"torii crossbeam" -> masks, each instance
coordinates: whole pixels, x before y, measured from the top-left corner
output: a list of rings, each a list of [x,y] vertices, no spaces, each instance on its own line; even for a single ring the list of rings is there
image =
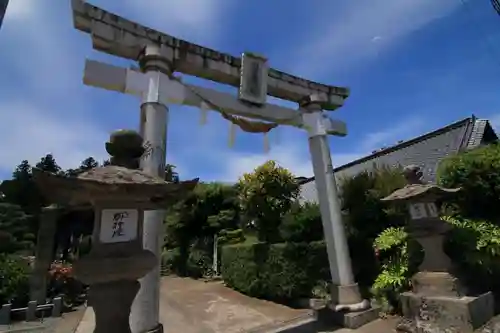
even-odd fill
[[[140,70],[118,67],[90,60],[85,63],[84,84],[134,95],[141,97],[141,134],[152,150],[142,161],[143,169],[158,176],[164,172],[166,144],[166,126],[168,118],[168,104],[183,104],[226,113],[306,129],[309,134],[309,145],[318,194],[333,286],[332,293],[333,310],[360,310],[364,321],[375,318],[366,314],[369,303],[362,299],[354,279],[340,209],[327,135],[345,136],[347,132],[345,123],[327,118],[323,110],[334,110],[342,106],[349,93],[348,89],[316,83],[276,70],[257,66],[257,71],[266,77],[258,77],[258,89],[264,96],[249,96],[260,103],[243,102],[242,91],[243,82],[247,79],[242,59],[181,40],[135,23],[79,0],[72,0],[74,25],[78,29],[91,35],[93,48],[110,54],[139,62]],[[159,268],[141,281],[141,289],[133,305],[131,316],[132,333],[161,332],[162,327],[158,320],[159,304]],[[144,246],[159,256],[161,252],[163,212],[152,212],[144,216]],[[210,89],[186,84],[173,76],[172,72],[179,72],[234,86],[240,86],[240,97]],[[299,110],[292,109],[264,102],[266,94],[299,103]],[[349,320],[343,323],[349,325]]]

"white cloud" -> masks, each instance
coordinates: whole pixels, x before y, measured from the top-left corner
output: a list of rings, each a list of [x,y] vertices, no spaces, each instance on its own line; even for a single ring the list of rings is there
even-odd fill
[[[37,163],[41,157],[48,153],[52,153],[61,167],[65,168],[76,167],[81,161],[89,156],[93,156],[98,160],[104,160],[106,156],[104,148],[104,143],[107,138],[106,132],[99,129],[95,125],[73,116],[63,120],[53,114],[47,114],[47,108],[38,108],[32,104],[20,102],[0,105],[0,110],[9,111],[0,113],[0,130],[2,142],[7,143],[4,148],[0,150],[0,170],[9,171],[25,158],[32,164]]]
[[[375,58],[379,53],[392,46],[403,37],[425,26],[436,19],[446,16],[462,3],[456,0],[362,0],[360,1],[347,1],[343,2],[335,1],[335,5],[331,4],[329,9],[322,9],[322,16],[315,20],[322,23],[312,29],[311,33],[306,34],[303,42],[291,67],[302,75],[316,75],[327,69],[345,69],[362,62]]]
[[[415,134],[424,127],[424,119],[417,117],[412,117],[410,118],[406,118],[398,123],[397,123],[392,127],[387,128],[367,134],[363,140],[361,146],[363,151],[367,151],[379,147],[379,148],[388,145],[392,145],[396,144],[396,140],[408,139],[408,134],[410,131],[410,135]]]
[[[500,134],[500,113],[495,114],[491,115],[488,119],[491,125],[496,132]]]
[[[4,110],[0,115],[0,139],[6,146],[0,151],[0,171],[8,172],[23,159],[27,159],[33,164],[48,152],[54,154],[58,163],[65,168],[77,166],[85,157],[92,156],[99,160],[105,156],[103,146],[106,133],[100,130],[98,126],[81,116],[85,114],[88,104],[81,94],[81,72],[84,58],[78,56],[78,45],[70,34],[78,34],[72,27],[69,11],[69,3],[65,3],[63,7],[51,7],[50,1],[32,0],[12,0],[9,4],[2,34],[7,38],[1,42],[6,47],[1,57],[3,64],[8,64],[5,69],[10,74],[8,83],[0,81],[10,92],[3,90],[0,95],[0,110]],[[60,20],[51,19],[59,16],[65,9],[67,16]]]
[[[137,15],[137,19],[145,20],[141,24],[148,25],[153,24],[152,27],[160,30],[168,34],[177,35],[181,38],[205,39],[212,39],[217,33],[217,24],[220,20],[222,12],[227,10],[229,3],[221,0],[128,0],[125,2]]]
[[[14,20],[18,21],[24,20],[29,18],[36,9],[36,2],[40,2],[35,0],[10,0],[7,11],[4,20]]]
[[[303,132],[302,135],[296,135],[283,142],[273,145],[271,142],[271,150],[267,153],[245,153],[228,150],[221,150],[217,151],[211,150],[206,153],[217,155],[215,159],[221,165],[220,172],[213,181],[222,181],[231,182],[235,181],[245,173],[250,172],[258,166],[269,160],[275,160],[279,165],[288,169],[297,176],[309,177],[313,175],[312,167],[308,147],[307,136]],[[421,134],[423,130],[428,130],[426,122],[419,118],[414,117],[410,118],[405,118],[396,122],[394,126],[375,132],[366,134],[360,141],[352,151],[339,151],[332,145],[333,150],[332,155],[333,166],[337,167],[345,164],[367,155],[373,150],[386,145],[393,145],[399,140],[404,139],[408,139]],[[339,140],[343,139],[334,139],[334,144]]]
[[[50,0],[11,0],[2,30],[2,43],[4,47],[0,59],[9,72],[9,92],[0,90],[0,110],[4,110],[0,115],[0,139],[5,146],[0,153],[0,172],[9,172],[24,158],[35,164],[46,153],[52,153],[63,168],[76,167],[85,157],[92,156],[97,159],[104,159],[106,155],[103,147],[109,133],[97,123],[103,119],[92,120],[88,117],[92,102],[92,93],[85,94],[81,79],[85,55],[91,52],[89,37],[74,29],[71,21],[70,2],[54,7]],[[208,1],[196,3],[189,1],[191,7],[186,7],[186,2],[181,0],[167,6],[162,1],[142,0],[136,3],[145,10],[144,15],[155,13],[165,26],[176,25],[176,31],[205,30],[203,14],[210,18],[215,9]],[[179,163],[169,155],[169,160],[179,165],[181,170],[187,170]],[[96,0],[95,4],[106,8],[105,1]],[[124,125],[121,119],[119,127]]]

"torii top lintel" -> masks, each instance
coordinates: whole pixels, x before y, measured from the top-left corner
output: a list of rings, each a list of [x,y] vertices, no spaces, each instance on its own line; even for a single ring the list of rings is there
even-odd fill
[[[237,87],[240,83],[240,76],[241,58],[200,46],[168,35],[133,22],[85,2],[81,0],[72,0],[73,18],[75,29],[91,34],[93,49],[131,60],[137,60],[140,53],[145,45],[153,43],[167,46],[166,55],[173,64],[173,70]],[[321,106],[326,110],[334,110],[342,105],[343,101],[349,96],[349,89],[342,87],[330,86],[314,82],[273,69],[269,69],[268,94],[275,97],[300,103],[312,95],[322,95],[327,102]]]

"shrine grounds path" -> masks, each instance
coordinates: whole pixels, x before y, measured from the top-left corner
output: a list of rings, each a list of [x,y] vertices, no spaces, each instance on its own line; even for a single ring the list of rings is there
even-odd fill
[[[161,287],[160,310],[160,320],[164,325],[165,333],[245,333],[292,332],[296,333],[317,332],[325,333],[330,332],[345,333],[349,332],[368,333],[391,333],[395,323],[388,321],[377,321],[358,330],[333,329],[319,328],[311,330],[311,325],[306,325],[314,321],[311,310],[303,309],[293,309],[282,305],[253,298],[243,295],[227,287],[221,282],[206,282],[187,278],[171,277],[163,277]],[[75,333],[92,333],[94,326],[94,318],[92,309],[88,308],[78,328]],[[302,324],[308,330],[279,330],[285,327],[299,326]]]

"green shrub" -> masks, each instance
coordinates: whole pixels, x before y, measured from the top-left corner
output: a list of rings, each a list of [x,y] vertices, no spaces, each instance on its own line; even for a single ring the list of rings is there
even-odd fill
[[[29,281],[31,269],[27,261],[17,256],[11,255],[0,254],[0,304],[11,303],[15,307],[25,307],[29,299]]]
[[[456,213],[466,218],[490,220],[497,225],[500,225],[500,145],[496,144],[492,144],[487,146],[464,152],[448,157],[441,162],[438,169],[438,183],[443,186],[452,188],[461,187],[462,191],[452,200],[453,207]]]
[[[272,244],[260,243],[247,245],[237,244],[223,247],[222,256],[222,276],[226,284],[232,288],[248,295],[261,298],[277,300],[283,300],[310,296],[314,288],[323,281],[331,281],[325,245],[321,241],[311,243],[286,243]]]
[[[244,234],[242,229],[237,229],[233,230],[221,230],[221,232],[219,232],[218,243],[219,245],[230,244],[235,244],[244,242],[246,238]]]
[[[374,298],[382,307],[383,312],[393,312],[399,309],[399,294],[404,291],[408,290],[410,286],[410,279],[418,270],[418,264],[423,260],[423,253],[420,245],[409,237],[408,233],[401,227],[397,228],[391,227],[382,232],[374,241],[374,249],[380,265],[380,271],[372,286],[371,290]]]
[[[405,185],[405,181],[399,168],[378,167],[370,171],[362,172],[352,177],[343,179],[340,183],[341,200],[352,263],[355,277],[362,289],[368,289],[373,283],[379,272],[379,267],[375,259],[373,249],[373,243],[376,237],[384,230],[389,227],[395,227],[405,225],[406,213],[402,207],[384,202],[379,200]]]
[[[446,251],[452,260],[457,263],[461,274],[470,289],[476,292],[480,292],[493,291],[496,297],[500,297],[500,227],[488,222],[477,220],[472,220],[460,218],[445,217],[444,220],[453,225],[453,227],[445,246]]]
[[[482,221],[475,221],[461,218],[443,217],[443,220],[451,224],[452,228],[445,243],[444,250],[450,256],[465,284],[471,292],[480,292],[493,291],[496,297],[500,297],[500,228],[490,223]],[[424,254],[420,245],[408,235],[403,227],[397,228],[388,228],[377,237],[374,243],[374,248],[380,261],[381,270],[372,287],[373,296],[383,306],[383,310],[390,312],[399,309],[399,294],[410,287],[410,279],[418,270],[418,266],[423,259]]]
[[[193,247],[190,251],[187,262],[187,275],[194,278],[200,278],[204,276],[212,275],[212,267],[213,259],[211,253],[205,250]]]
[[[281,238],[286,242],[306,242],[319,241],[324,239],[324,235],[323,230],[320,210],[318,204],[307,202],[303,204],[296,203],[292,208],[290,212],[286,214],[284,219],[280,227]]]
[[[172,249],[163,249],[161,256],[161,271],[163,275],[175,274],[180,275],[179,267],[182,267],[182,258],[180,248],[174,248]]]
[[[253,173],[247,173],[242,176],[237,183],[237,187],[239,191],[239,201],[241,210],[247,223],[254,222],[256,228],[259,241],[271,243],[275,243],[280,241],[279,227],[285,214],[289,212],[294,201],[298,198],[300,191],[300,187],[294,176],[286,169],[279,166],[273,161],[269,161],[255,169]]]

